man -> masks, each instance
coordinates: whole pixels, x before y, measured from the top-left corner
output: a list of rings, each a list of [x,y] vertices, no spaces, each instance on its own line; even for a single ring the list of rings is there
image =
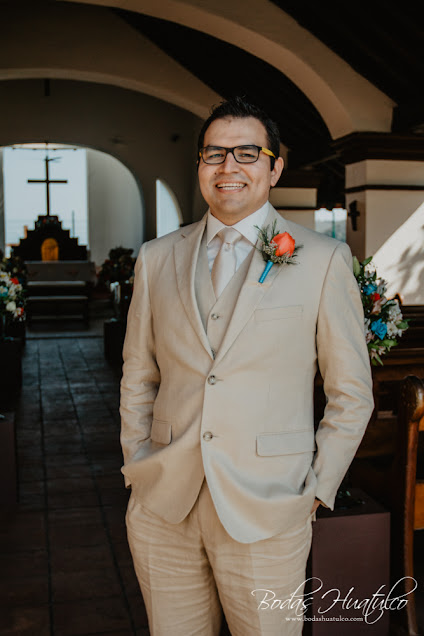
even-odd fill
[[[199,137],[198,173],[201,192],[210,209],[201,221],[143,245],[137,261],[135,282],[124,349],[121,408],[125,482],[132,490],[127,513],[128,538],[147,611],[151,633],[155,636],[219,635],[222,605],[232,636],[301,634],[301,615],[287,599],[301,597],[311,539],[311,520],[320,501],[332,509],[338,487],[358,447],[372,409],[371,375],[364,336],[362,308],[348,246],[284,220],[268,202],[269,190],[277,183],[283,168],[277,128],[262,111],[238,98],[220,104],[205,123]],[[265,264],[258,239],[258,228],[271,227],[275,220],[277,233],[288,232],[298,246],[296,264],[274,264],[263,282],[259,283]],[[328,403],[316,434],[313,421],[313,385],[318,362]],[[281,607],[273,611],[264,596],[282,600]]]

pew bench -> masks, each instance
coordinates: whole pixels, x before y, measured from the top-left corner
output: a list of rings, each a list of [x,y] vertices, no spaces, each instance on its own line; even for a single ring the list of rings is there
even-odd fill
[[[78,317],[83,319],[87,325],[89,321],[89,316],[88,295],[77,295],[65,294],[67,295],[45,296],[32,296],[27,299],[27,318],[30,325],[35,316],[40,319],[65,318],[74,318]]]
[[[28,272],[28,287],[27,306],[28,322],[37,319],[81,318],[88,324],[89,314],[88,307],[91,288],[95,280],[95,270],[94,263],[87,261],[26,261]]]

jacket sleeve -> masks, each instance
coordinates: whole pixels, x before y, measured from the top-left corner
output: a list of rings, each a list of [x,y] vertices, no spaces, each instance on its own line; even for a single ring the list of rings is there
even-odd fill
[[[133,294],[128,314],[127,327],[123,350],[123,374],[121,382],[121,398],[120,402],[121,430],[120,438],[124,460],[124,465],[137,460],[137,452],[146,440],[150,439],[154,403],[160,383],[160,372],[156,361],[154,331],[147,274],[146,257],[147,245],[143,244],[136,262]],[[129,488],[130,482],[125,475],[125,486]]]
[[[324,390],[327,402],[323,417],[316,433],[317,451],[312,465],[317,478],[317,489],[316,496],[328,507],[333,509],[337,490],[354,456],[363,436],[373,409],[372,379],[368,351],[365,340],[364,329],[364,318],[359,289],[352,271],[352,257],[348,246],[341,242],[333,252],[322,290],[318,316],[316,337],[319,368],[324,382]]]

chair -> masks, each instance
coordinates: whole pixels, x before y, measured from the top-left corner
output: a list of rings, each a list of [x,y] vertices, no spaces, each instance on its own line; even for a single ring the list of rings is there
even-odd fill
[[[419,636],[416,615],[414,594],[409,594],[415,585],[413,581],[414,571],[413,563],[414,531],[424,529],[424,480],[417,479],[417,463],[419,443],[419,433],[424,431],[424,382],[415,376],[408,376],[401,382],[401,396],[398,414],[398,433],[397,446],[392,469],[391,489],[392,535],[392,574],[394,583],[404,577],[411,577],[404,580],[402,593],[407,594],[408,601],[404,613],[400,616],[409,636]]]

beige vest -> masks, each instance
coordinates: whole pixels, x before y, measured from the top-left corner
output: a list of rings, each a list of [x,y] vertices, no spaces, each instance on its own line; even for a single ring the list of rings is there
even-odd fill
[[[254,250],[246,257],[218,299],[216,299],[209,269],[207,254],[206,229],[200,246],[195,275],[195,293],[200,315],[214,356],[215,357],[225,335],[241,289],[247,274]]]

